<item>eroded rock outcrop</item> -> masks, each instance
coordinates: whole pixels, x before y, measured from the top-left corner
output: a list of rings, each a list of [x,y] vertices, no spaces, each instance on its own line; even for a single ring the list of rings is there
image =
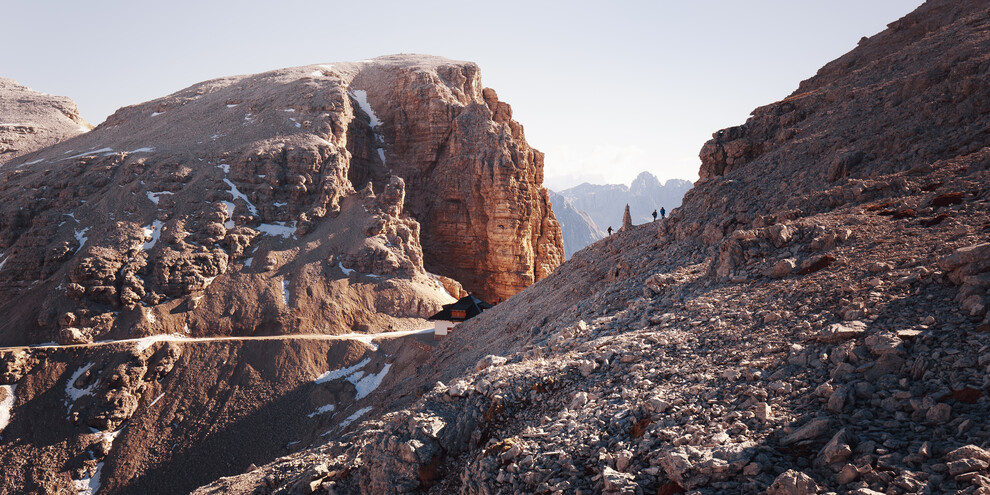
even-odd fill
[[[0,77],[0,165],[6,162],[88,131],[92,128],[79,114],[75,103],[70,98],[51,95],[32,90],[10,79]]]
[[[359,327],[388,327],[392,318],[427,317],[460,288],[452,281],[493,302],[504,299],[550,273],[563,260],[562,240],[542,183],[542,154],[528,146],[508,106],[482,85],[476,64],[425,56],[393,56],[357,63],[310,66],[208,81],[154,101],[120,109],[96,129],[1,169],[0,260],[0,304],[11,317],[0,323],[0,341],[24,343],[54,340],[81,341],[124,335],[136,326],[142,333],[187,332],[193,335],[346,331]]]

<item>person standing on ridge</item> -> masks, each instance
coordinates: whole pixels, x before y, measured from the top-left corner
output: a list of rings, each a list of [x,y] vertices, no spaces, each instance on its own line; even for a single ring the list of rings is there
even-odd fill
[[[609,237],[612,234],[613,230],[613,229],[610,225],[607,230]]]
[[[654,223],[656,221],[657,217],[657,211],[656,208],[652,213]]]
[[[665,214],[666,212],[664,208],[662,206],[660,209],[660,213],[661,219],[663,219],[665,218]]]

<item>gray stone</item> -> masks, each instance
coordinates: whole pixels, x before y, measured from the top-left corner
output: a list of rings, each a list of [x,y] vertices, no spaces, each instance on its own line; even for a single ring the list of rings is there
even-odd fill
[[[777,477],[767,491],[767,495],[810,495],[818,493],[819,487],[813,478],[806,474],[792,469],[788,470]]]
[[[780,442],[782,446],[790,445],[802,441],[819,437],[827,433],[829,429],[829,420],[826,418],[815,418],[792,433],[782,438]]]

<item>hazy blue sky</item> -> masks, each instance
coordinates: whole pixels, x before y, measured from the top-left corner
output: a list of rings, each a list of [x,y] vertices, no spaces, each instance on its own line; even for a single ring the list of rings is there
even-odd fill
[[[12,78],[37,90],[74,98],[85,118],[96,125],[117,108],[166,95],[200,81],[224,75],[254,73],[282,67],[369,58],[390,53],[428,53],[480,64],[483,82],[513,106],[515,118],[524,125],[529,143],[546,153],[547,184],[558,189],[586,179],[596,182],[627,183],[643,169],[665,180],[672,178],[697,179],[699,148],[716,130],[744,122],[752,108],[783,98],[827,62],[854,48],[860,37],[873,35],[921,4],[921,0],[762,0],[592,1],[546,2],[536,0],[347,2],[330,1],[232,2],[174,0],[169,2],[115,1],[1,1],[0,32],[6,45],[0,55],[0,76]]]

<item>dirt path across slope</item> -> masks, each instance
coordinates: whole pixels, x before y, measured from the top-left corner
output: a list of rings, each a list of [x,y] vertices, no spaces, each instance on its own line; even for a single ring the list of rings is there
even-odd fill
[[[198,343],[232,341],[262,341],[285,340],[357,340],[373,346],[372,341],[384,338],[398,338],[413,335],[417,336],[419,341],[432,345],[432,340],[433,327],[424,329],[364,334],[353,333],[336,335],[316,334],[297,334],[254,336],[191,337],[175,334],[163,334],[131,339],[113,340],[100,341],[82,344],[40,344],[25,346],[0,347],[0,351],[11,351],[33,349],[86,349],[132,343],[142,346],[149,346],[157,342]]]

